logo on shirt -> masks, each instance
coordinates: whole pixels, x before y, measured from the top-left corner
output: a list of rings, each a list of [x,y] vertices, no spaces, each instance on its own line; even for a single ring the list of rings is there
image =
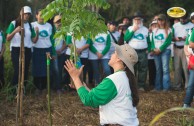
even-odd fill
[[[133,38],[140,40],[143,40],[144,38],[143,34],[136,34],[138,35],[134,35]]]
[[[99,43],[101,43],[105,42],[105,39],[102,37],[98,37],[100,38],[96,38],[95,41]]]
[[[155,39],[159,40],[163,40],[164,39],[164,35],[162,34],[158,34],[160,35],[155,36]]]
[[[45,30],[39,32],[39,36],[44,37],[48,37],[49,35],[47,31]]]

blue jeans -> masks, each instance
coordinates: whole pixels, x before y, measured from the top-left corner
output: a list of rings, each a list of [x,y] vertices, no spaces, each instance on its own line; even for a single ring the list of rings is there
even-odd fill
[[[170,78],[169,63],[170,59],[171,51],[170,49],[167,49],[165,50],[158,55],[155,55],[154,57],[156,69],[156,73],[155,88],[157,90],[161,90],[163,87],[163,90],[169,90],[170,86]]]
[[[58,90],[59,89],[61,89],[62,77],[62,73],[65,60],[65,54],[60,54],[62,55],[58,55],[54,61],[53,59],[52,65],[53,79],[53,86],[52,87]]]
[[[186,104],[190,106],[193,99],[194,93],[194,70],[189,70],[189,77],[188,86],[186,91],[186,95],[184,100],[184,104]]]
[[[100,69],[99,64],[103,65],[102,66],[102,71],[105,73],[102,75],[105,75],[105,77],[111,74],[110,66],[108,65],[109,59],[98,59],[96,60],[91,60],[93,71],[94,78],[95,80],[95,84],[99,84],[100,82]]]

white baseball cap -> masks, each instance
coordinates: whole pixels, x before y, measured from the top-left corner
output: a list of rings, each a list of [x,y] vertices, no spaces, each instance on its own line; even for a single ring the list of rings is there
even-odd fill
[[[190,20],[194,15],[194,12],[192,12],[190,16]]]
[[[24,9],[24,13],[28,13],[32,14],[31,8],[29,6],[25,6],[23,7]]]

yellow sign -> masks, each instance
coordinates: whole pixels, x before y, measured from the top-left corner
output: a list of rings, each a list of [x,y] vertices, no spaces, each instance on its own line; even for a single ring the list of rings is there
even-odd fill
[[[186,13],[186,10],[184,8],[178,7],[171,7],[173,8],[169,8],[167,11],[167,13],[170,17],[177,18],[183,17]]]

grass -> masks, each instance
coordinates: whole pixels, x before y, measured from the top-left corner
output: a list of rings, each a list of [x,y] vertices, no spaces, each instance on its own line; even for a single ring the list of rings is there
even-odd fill
[[[93,108],[83,106],[83,105],[79,99],[76,92],[66,92],[63,94],[59,95],[55,92],[51,92],[51,106],[53,122],[53,125],[58,126],[95,126],[99,125],[99,115],[98,109],[91,109]],[[148,126],[149,124],[156,115],[168,109],[175,107],[182,107],[183,101],[185,95],[185,91],[172,91],[166,93],[162,92],[160,93],[144,92],[140,92],[140,102],[137,108],[138,112],[138,117],[140,122],[140,126]],[[25,125],[30,126],[46,126],[49,124],[48,119],[47,104],[46,93],[38,97],[34,95],[34,86],[32,82],[32,77],[30,76],[28,83],[26,87],[26,94],[24,97],[24,102],[23,106],[24,110],[24,121]],[[16,99],[11,93],[13,89],[10,85],[13,74],[13,70],[10,56],[9,45],[8,41],[6,45],[7,49],[5,55],[5,78],[6,84],[0,92],[0,126],[15,126],[16,103]],[[175,111],[169,113],[162,117],[158,119],[154,126],[194,126],[194,113],[190,111]],[[171,59],[170,64],[171,73],[172,73],[171,77],[173,77],[173,64]]]

